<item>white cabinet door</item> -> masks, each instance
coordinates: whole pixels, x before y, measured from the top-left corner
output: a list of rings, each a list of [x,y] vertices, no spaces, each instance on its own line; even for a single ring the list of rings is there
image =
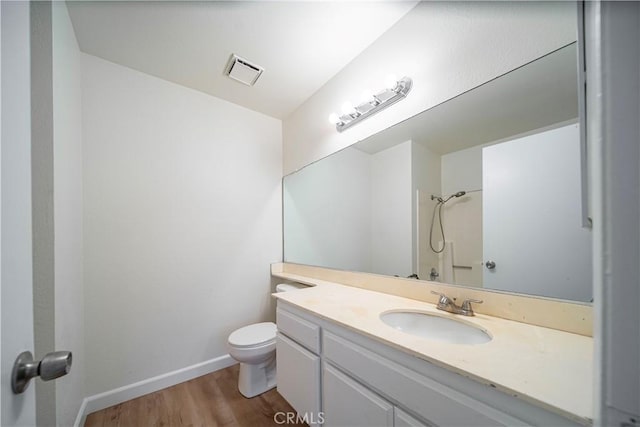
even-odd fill
[[[373,392],[359,384],[330,365],[325,363],[323,369],[323,406],[325,422],[324,426],[349,426],[353,427],[360,426],[366,427],[371,426],[393,426],[393,406]]]
[[[394,427],[429,427],[429,425],[422,422],[398,408],[396,406],[394,417]]]
[[[278,332],[276,349],[277,369],[277,390],[297,412],[300,417],[310,421],[319,419],[320,405],[320,358]],[[309,425],[315,425],[311,421]]]

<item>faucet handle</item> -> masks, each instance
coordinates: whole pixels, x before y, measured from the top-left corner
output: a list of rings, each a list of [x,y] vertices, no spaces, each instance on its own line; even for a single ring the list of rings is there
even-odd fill
[[[451,300],[449,297],[442,293],[435,291],[432,290],[430,294],[439,295],[439,304],[448,304]]]
[[[483,300],[469,299],[465,299],[461,307],[462,310],[472,314],[468,315],[473,315],[473,310],[471,304],[472,303],[480,304],[483,303]]]

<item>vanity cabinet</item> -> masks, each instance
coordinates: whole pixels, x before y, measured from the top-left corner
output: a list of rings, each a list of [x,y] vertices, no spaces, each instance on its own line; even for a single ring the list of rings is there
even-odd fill
[[[474,426],[572,426],[583,425],[571,419],[539,407],[523,399],[498,390],[494,386],[466,378],[463,373],[453,372],[332,322],[313,315],[283,301],[278,301],[277,317],[278,333],[278,392],[302,415],[311,412],[321,415],[325,426]]]
[[[389,397],[411,409],[420,416],[436,425],[469,426],[481,427],[525,425],[523,421],[495,409],[441,383],[420,375],[405,367],[330,332],[326,332],[323,339],[325,357],[340,366],[356,378]]]
[[[351,426],[355,427],[382,426],[394,427],[394,406],[372,391],[358,383],[329,364],[324,364],[322,378],[323,382],[322,397],[325,426],[330,427]]]
[[[278,310],[277,315],[278,332],[276,338],[276,364],[282,369],[277,369],[277,390],[284,397],[300,416],[305,418],[311,426],[318,425],[320,412],[321,374],[321,360],[318,354],[320,345],[320,330],[319,326],[288,313]]]
[[[315,420],[320,411],[320,357],[312,353],[279,332],[276,339],[276,356],[277,366],[283,367],[277,371],[277,390],[301,416],[311,417]]]

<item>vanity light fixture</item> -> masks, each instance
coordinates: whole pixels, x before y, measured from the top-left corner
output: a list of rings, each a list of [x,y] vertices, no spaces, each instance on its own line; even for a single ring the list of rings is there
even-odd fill
[[[359,122],[384,109],[400,100],[405,98],[411,89],[413,80],[409,77],[404,77],[399,80],[394,76],[388,76],[385,82],[385,89],[374,94],[368,90],[364,92],[359,104],[355,107],[348,101],[343,104],[341,108],[341,114],[333,113],[329,116],[329,121],[336,126],[336,131],[341,132]]]

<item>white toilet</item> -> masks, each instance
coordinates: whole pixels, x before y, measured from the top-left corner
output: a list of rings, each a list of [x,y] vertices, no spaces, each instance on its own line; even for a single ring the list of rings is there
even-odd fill
[[[254,397],[276,387],[276,360],[275,356],[276,342],[276,325],[271,322],[263,322],[246,326],[236,330],[229,335],[227,347],[230,355],[240,363],[240,367],[238,383],[238,388],[241,394],[248,398]],[[308,286],[293,284],[278,284],[275,292],[284,292],[304,288]]]

